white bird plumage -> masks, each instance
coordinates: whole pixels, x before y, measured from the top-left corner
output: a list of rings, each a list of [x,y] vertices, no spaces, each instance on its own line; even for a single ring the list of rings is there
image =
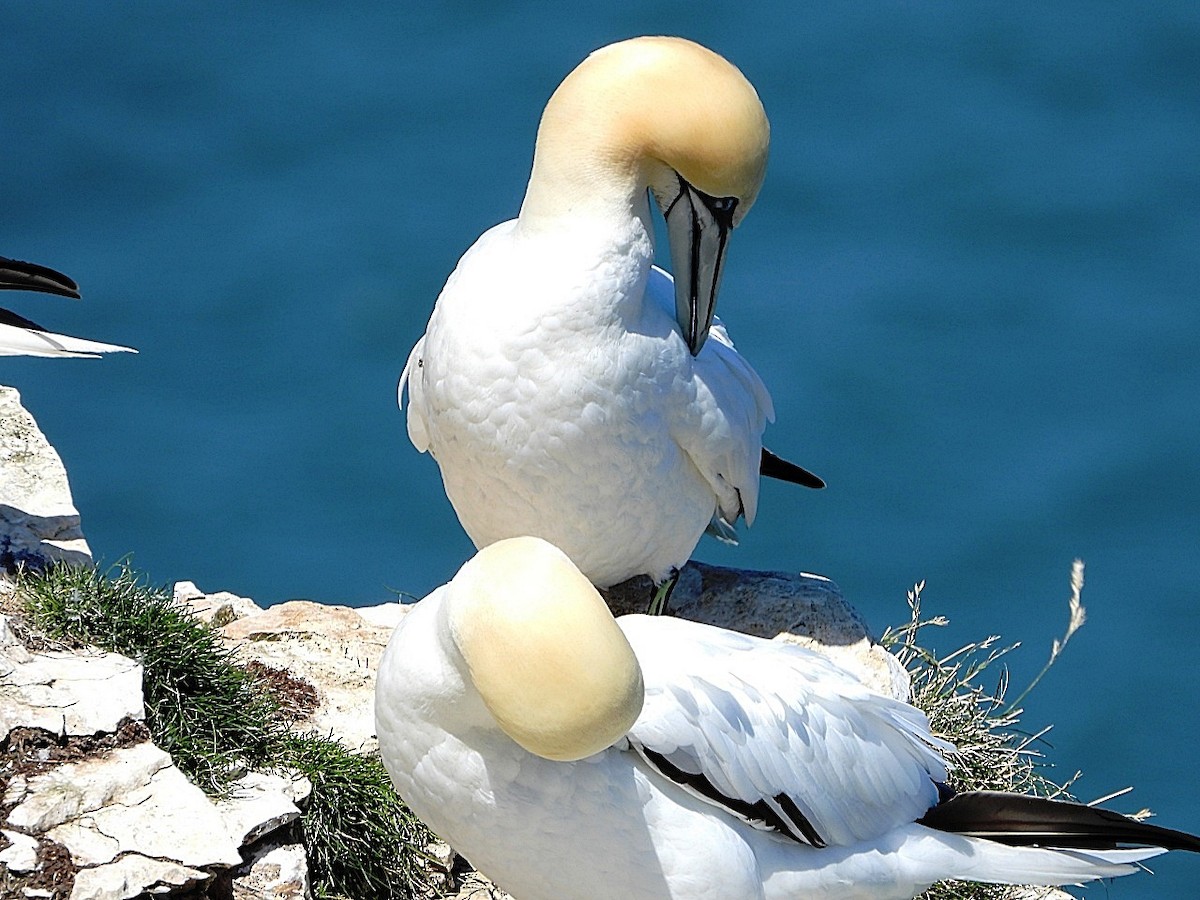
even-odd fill
[[[400,795],[435,831],[518,900],[684,898],[688,899],[911,898],[936,880],[951,878],[1008,883],[1061,884],[1131,873],[1135,862],[1160,853],[1158,831],[1195,850],[1200,840],[1110,815],[1124,828],[1149,830],[1131,839],[1141,849],[1063,850],[1016,846],[928,827],[917,821],[938,804],[950,746],[930,733],[926,718],[915,708],[872,692],[848,673],[813,651],[672,618],[628,616],[616,621],[626,650],[599,595],[561,552],[538,538],[515,538],[482,549],[451,582],[420,602],[399,625],[379,665],[375,718],[382,757]],[[603,645],[611,662],[575,654]]]
[[[752,524],[757,510],[763,429],[774,416],[769,393],[713,315],[726,239],[756,198],[765,166],[769,128],[756,92],[736,68],[704,47],[676,38],[639,38],[603,48],[590,56],[560,85],[543,113],[530,181],[519,218],[490,228],[462,257],[438,299],[425,334],[412,350],[400,380],[400,398],[408,390],[408,431],[414,446],[435,456],[458,519],[478,548],[507,537],[536,533],[561,547],[594,583],[606,587],[643,573],[660,582],[687,560],[706,528],[729,540],[739,517]],[[648,190],[665,215],[677,281],[653,264],[653,235]]]
[[[137,352],[131,348],[94,341],[51,332],[32,321],[5,309],[0,309],[0,355],[24,355],[28,356],[94,358],[108,352]],[[76,283],[66,275],[44,266],[0,256],[0,290],[22,290],[47,293],[78,299],[80,295]]]

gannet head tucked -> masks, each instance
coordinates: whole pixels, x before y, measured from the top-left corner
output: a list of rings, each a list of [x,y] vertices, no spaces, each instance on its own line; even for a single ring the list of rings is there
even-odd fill
[[[693,356],[701,351],[712,322],[728,235],[752,206],[764,177],[769,142],[769,125],[758,94],[740,71],[723,57],[689,40],[669,37],[641,37],[610,45],[594,52],[565,79],[548,102],[539,127],[533,170],[520,217],[522,228],[549,228],[562,215],[644,213],[648,188],[666,219],[675,279],[676,316]]]
[[[954,879],[1012,884],[1067,884],[1134,873],[1138,862],[1172,849],[1200,852],[1200,838],[1095,807],[1019,794],[953,789],[947,755],[954,751],[917,708],[873,691],[854,674],[813,649],[671,617],[634,615],[614,621],[569,559],[540,539],[520,536],[487,546],[455,578],[404,614],[379,662],[375,709],[381,759],[408,807],[483,872],[523,900],[711,900],[715,898],[883,900],[915,897],[936,881]]]
[[[523,537],[500,541],[483,549],[461,569],[450,584],[445,607],[451,639],[465,663],[472,682],[500,727],[523,748],[541,757],[562,761],[579,760],[611,745],[628,731],[641,711],[644,695],[641,671],[633,650],[594,587],[559,549],[539,538]]]

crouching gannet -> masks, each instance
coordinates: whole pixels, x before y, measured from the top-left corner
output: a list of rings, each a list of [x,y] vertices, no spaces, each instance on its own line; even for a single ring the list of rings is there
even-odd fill
[[[517,900],[658,900],[798,900],[802,898],[910,898],[942,878],[1018,884],[1061,884],[1132,873],[1137,862],[1170,849],[1200,850],[1200,838],[1139,822],[1106,810],[1014,794],[954,793],[946,786],[949,745],[932,734],[925,716],[913,707],[875,693],[816,652],[679,619],[633,615],[614,620],[596,591],[565,555],[539,538],[521,537],[489,545],[403,618],[381,660],[376,689],[376,724],[382,758],[400,795],[426,823]]]
[[[30,320],[0,307],[0,355],[23,355],[49,357],[95,357],[108,352],[137,352],[130,348],[52,333]],[[22,290],[54,294],[75,299],[81,298],[77,284],[67,276],[47,267],[0,256],[0,290]]]
[[[738,517],[754,522],[761,472],[813,487],[824,486],[819,478],[762,450],[761,434],[774,415],[770,396],[753,368],[738,354],[714,311],[728,236],[754,203],[765,171],[769,126],[757,93],[739,70],[717,54],[684,39],[655,37],[629,40],[597,50],[575,69],[551,96],[539,126],[532,171],[519,217],[489,229],[462,257],[438,299],[424,335],[412,350],[400,381],[401,402],[408,385],[408,434],[418,450],[434,455],[455,513],[477,547],[525,533],[540,535],[563,549],[592,582],[605,588],[644,573],[660,583],[687,560],[706,528],[731,541]],[[648,192],[665,217],[675,278],[653,265],[653,233]]]

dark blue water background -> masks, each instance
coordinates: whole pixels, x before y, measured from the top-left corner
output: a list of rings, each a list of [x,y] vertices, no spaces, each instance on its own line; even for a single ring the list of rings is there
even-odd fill
[[[12,295],[17,310],[65,331],[135,345],[141,356],[92,361],[0,360],[0,382],[15,385],[65,458],[93,549],[110,563],[127,553],[158,582],[184,578],[272,602],[297,596],[359,605],[431,590],[472,552],[444,498],[434,462],[411,449],[393,396],[397,376],[449,269],[477,234],[518,210],[540,108],[557,82],[590,48],[637,33],[679,33],[707,43],[739,64],[758,88],[773,122],[772,162],[760,200],[732,245],[720,308],[741,348],[771,387],[779,414],[768,443],[828,478],[821,495],[771,483],[741,549],[703,542],[697,556],[724,564],[817,571],[836,579],[877,629],[906,618],[905,588],[927,578],[926,609],[954,620],[933,642],[942,652],[993,632],[1027,644],[1010,658],[1017,686],[1029,681],[1066,623],[1070,560],[1086,559],[1088,620],[1027,706],[1030,728],[1055,722],[1047,751],[1086,799],[1135,783],[1118,808],[1154,807],[1161,822],[1200,831],[1195,633],[1200,533],[1200,5],[1179,3],[900,3],[720,5],[612,2],[590,8],[524,4],[195,5],[68,3],[9,5],[0,44],[0,252],[58,266],[83,284],[85,303]],[[1200,859],[1158,861],[1158,877],[1124,879],[1090,897],[1192,897]]]

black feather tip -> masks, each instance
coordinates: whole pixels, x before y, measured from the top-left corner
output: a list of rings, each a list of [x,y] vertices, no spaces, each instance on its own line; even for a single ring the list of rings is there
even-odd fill
[[[958,794],[932,807],[918,823],[937,830],[977,837],[1015,846],[1039,846],[1059,849],[1108,850],[1130,847],[1153,847],[1200,852],[1200,837],[1132,819],[1113,811],[1076,803],[1008,793],[980,791]]]
[[[821,489],[825,487],[825,483],[821,478],[805,469],[775,454],[764,447],[761,454],[760,471],[761,475],[814,489]]]
[[[80,293],[76,282],[64,274],[45,266],[4,257],[0,257],[0,289],[21,290],[48,293],[80,300]]]

